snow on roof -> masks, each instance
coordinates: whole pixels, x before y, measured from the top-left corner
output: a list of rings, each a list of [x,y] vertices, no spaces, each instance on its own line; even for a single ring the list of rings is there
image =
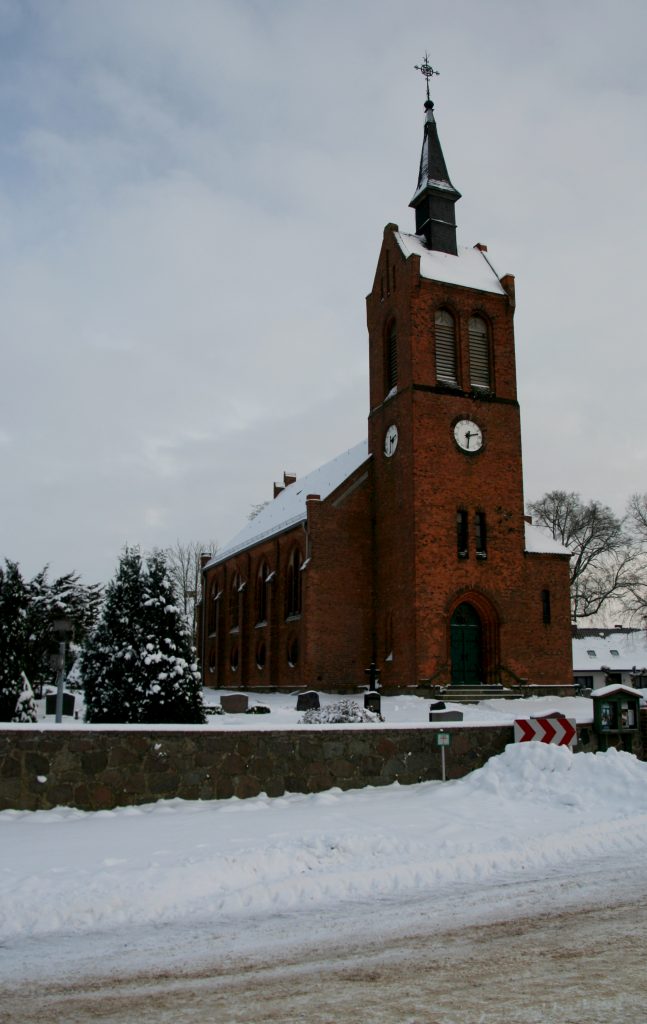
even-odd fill
[[[622,692],[641,698],[644,696],[643,691],[637,690],[629,686],[618,684],[613,684],[607,686],[595,689],[591,695],[595,699],[609,695],[613,693]]]
[[[525,525],[525,548],[526,552],[530,553],[553,554],[570,555],[570,551],[559,542],[557,541],[547,532],[526,522]]]
[[[208,563],[208,567],[218,564],[235,554],[259,542],[286,530],[307,519],[306,499],[308,494],[318,494],[322,501],[341,485],[368,457],[368,442],[365,438],[361,443],[337,456],[329,462],[287,486],[271,501]]]
[[[427,279],[439,281],[499,294],[506,294],[496,273],[484,253],[476,247],[459,247],[457,256],[442,252],[428,249],[419,236],[396,231],[395,237],[406,259],[413,254],[420,256],[420,275]]]
[[[647,635],[641,629],[631,633],[608,633],[597,636],[575,637],[572,642],[574,672],[578,674],[594,671],[600,671],[604,667],[616,671],[628,671],[634,668],[647,670]]]

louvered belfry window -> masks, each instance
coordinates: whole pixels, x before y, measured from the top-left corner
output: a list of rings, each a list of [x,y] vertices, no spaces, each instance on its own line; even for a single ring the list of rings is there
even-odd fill
[[[491,385],[490,360],[488,332],[486,322],[480,317],[470,317],[468,328],[470,367],[470,387],[490,390]]]
[[[450,313],[445,310],[438,310],[435,315],[436,368],[437,382],[454,385],[458,384],[457,373],[456,344],[454,320]]]

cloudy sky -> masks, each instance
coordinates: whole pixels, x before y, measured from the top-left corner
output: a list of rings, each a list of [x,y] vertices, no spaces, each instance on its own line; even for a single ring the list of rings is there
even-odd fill
[[[424,82],[414,68],[427,50],[441,75],[433,81],[437,120],[450,175],[463,197],[457,208],[460,244],[486,243],[497,271],[517,275],[517,346],[527,499],[553,488],[572,489],[622,510],[630,492],[647,489],[647,443],[645,313],[647,178],[647,8],[642,0],[534,2],[520,0],[93,0],[0,0],[0,384],[0,555],[18,560],[29,575],[48,562],[55,574],[76,568],[88,582],[109,579],[123,543],[162,547],[178,539],[226,542],[287,469],[302,475],[365,436],[368,399],[365,305],[385,223],[414,229],[408,203],[415,189],[423,120]]]

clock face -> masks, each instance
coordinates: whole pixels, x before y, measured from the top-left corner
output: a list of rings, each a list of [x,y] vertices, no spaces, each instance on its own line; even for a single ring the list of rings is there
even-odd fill
[[[478,452],[482,448],[483,442],[483,434],[481,428],[474,421],[467,419],[462,419],[455,424],[454,431],[454,437],[457,444],[460,449],[465,452],[472,453]]]
[[[394,424],[388,427],[385,435],[384,446],[384,453],[386,457],[390,457],[395,453],[398,442],[398,429]]]

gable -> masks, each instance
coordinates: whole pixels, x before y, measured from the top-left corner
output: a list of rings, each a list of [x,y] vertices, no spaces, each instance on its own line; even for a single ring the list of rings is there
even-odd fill
[[[343,484],[368,458],[368,442],[364,439],[361,443],[342,453],[327,463],[287,486],[235,535],[205,568],[217,565],[240,552],[306,521],[307,515],[306,499],[308,495],[317,494],[323,501]]]

